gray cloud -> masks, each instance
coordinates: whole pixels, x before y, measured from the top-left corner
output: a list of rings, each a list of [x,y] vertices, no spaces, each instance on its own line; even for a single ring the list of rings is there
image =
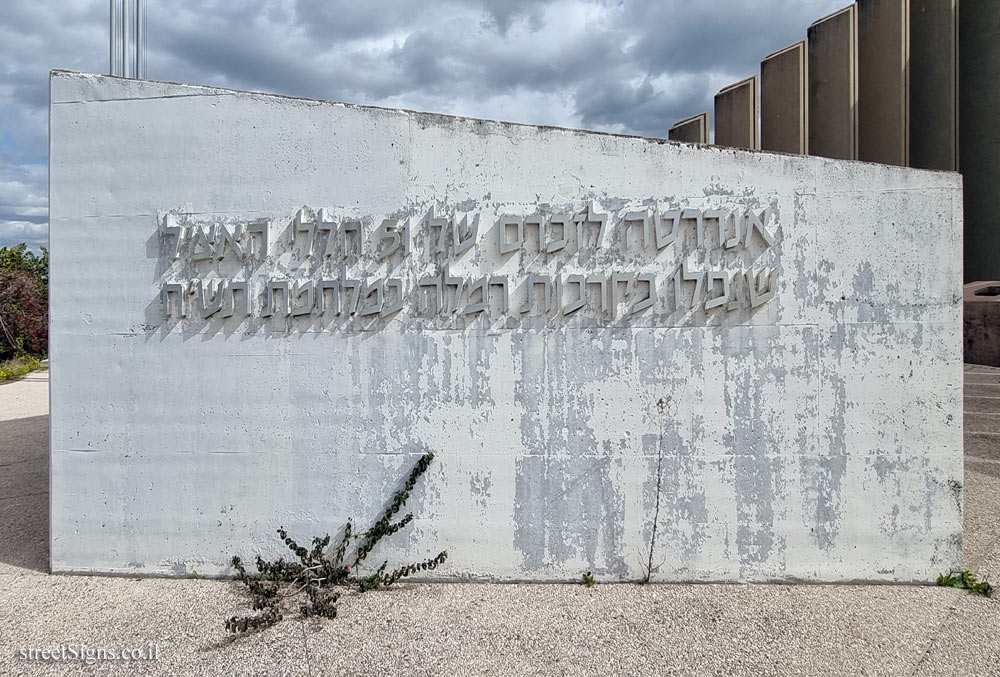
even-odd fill
[[[672,79],[669,85],[669,91],[654,85],[651,79],[645,78],[635,84],[618,79],[589,82],[580,86],[575,97],[575,107],[584,126],[609,129],[650,136],[665,137],[673,122],[705,109],[710,98],[720,88],[714,84],[718,78],[682,75]]]
[[[813,21],[851,2],[844,0],[735,0],[728,2],[706,2],[690,0],[662,0],[640,3],[625,2],[621,18],[622,24],[633,28],[648,27],[635,33],[636,40],[629,51],[637,66],[652,74],[726,72],[738,79],[757,72],[762,57],[805,37],[806,28]]]
[[[293,6],[295,19],[311,37],[319,41],[340,43],[368,38],[377,38],[396,31],[403,31],[431,20],[438,3],[422,2],[399,2],[395,0],[367,0],[363,3],[352,0],[296,0]]]
[[[402,2],[394,0],[165,0],[148,4],[148,74],[151,78],[402,107],[488,118],[662,136],[675,120],[711,107],[712,95],[721,87],[756,71],[761,57],[802,37],[809,22],[846,4],[844,0],[524,0]],[[43,244],[47,230],[47,135],[48,71],[54,67],[103,73],[107,67],[107,4],[105,0],[12,0],[0,16],[0,245],[22,241]]]

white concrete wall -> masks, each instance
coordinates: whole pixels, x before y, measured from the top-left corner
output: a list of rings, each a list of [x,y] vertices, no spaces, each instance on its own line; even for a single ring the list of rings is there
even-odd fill
[[[646,561],[660,484],[654,580],[926,580],[962,562],[961,185],[959,175],[508,124],[207,88],[56,72],[52,75],[51,146],[52,569],[132,573],[224,573],[231,554],[279,553],[274,529],[282,524],[301,541],[374,516],[418,454],[432,449],[438,457],[411,501],[417,520],[382,551],[388,556],[414,558],[448,548],[451,558],[436,573],[449,578],[567,580],[591,569],[601,581],[636,579]],[[311,281],[400,279],[404,307],[388,316],[260,315],[267,280]],[[602,311],[594,284],[581,311],[521,312],[526,274],[653,274],[658,291],[651,308],[629,315],[647,287],[635,284],[622,305]],[[712,224],[699,245],[694,221],[683,221],[675,243],[644,247],[639,226],[624,240],[621,219],[627,211],[665,212],[716,208],[763,215],[771,246],[755,231],[749,241],[720,246]],[[525,249],[501,256],[496,223],[500,216],[587,212],[610,215],[604,247],[593,247],[594,223],[560,252],[538,254],[531,227]],[[359,218],[367,239],[386,217],[411,224],[412,251],[378,261],[367,244],[363,257],[323,256],[320,233],[308,249],[306,228],[319,207],[333,224]],[[445,268],[455,277],[508,276],[512,310],[505,313],[495,287],[483,313],[447,312],[422,312],[418,281]],[[192,282],[247,279],[254,297],[250,317],[199,317],[196,296],[185,295],[186,318],[178,316],[173,292],[161,303],[163,285]],[[267,255],[194,261],[194,232],[219,222],[232,228],[266,222],[270,237]],[[460,255],[436,252],[426,219],[433,215],[480,215],[476,246]],[[728,303],[705,311],[706,290],[682,281],[678,300],[673,275],[678,269],[691,275],[713,269],[734,280]],[[743,272],[774,268],[775,296],[753,308]],[[562,284],[562,307],[577,297],[574,285]]]

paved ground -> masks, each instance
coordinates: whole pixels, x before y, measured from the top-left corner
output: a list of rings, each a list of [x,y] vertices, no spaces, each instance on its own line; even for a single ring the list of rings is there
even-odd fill
[[[291,620],[259,634],[233,640],[225,634],[219,621],[241,607],[242,599],[233,583],[199,580],[134,579],[47,575],[47,377],[43,371],[0,389],[0,674],[206,674],[210,675],[285,674],[433,674],[868,675],[1000,675],[1000,598],[982,599],[958,590],[915,586],[623,585],[588,588],[566,585],[408,585],[392,591],[371,593],[342,601],[340,619],[316,624]],[[966,565],[1000,583],[1000,369],[966,367]],[[104,648],[159,646],[158,662],[33,663],[20,658],[19,649],[73,644]]]

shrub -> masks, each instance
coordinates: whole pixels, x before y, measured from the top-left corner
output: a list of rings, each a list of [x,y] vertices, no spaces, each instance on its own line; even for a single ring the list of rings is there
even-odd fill
[[[25,354],[42,355],[47,354],[48,324],[47,302],[33,273],[26,271],[0,271],[0,360]]]
[[[41,247],[41,256],[27,249],[25,242],[11,247],[0,247],[0,272],[10,272],[21,271],[33,274],[38,284],[43,296],[47,297],[48,289],[48,272],[49,260],[48,251],[45,247]]]
[[[361,593],[378,588],[390,586],[401,579],[421,571],[433,570],[447,559],[447,551],[443,551],[433,558],[387,570],[388,560],[370,574],[359,577],[357,569],[380,540],[397,532],[413,520],[412,512],[393,523],[394,518],[405,504],[418,480],[435,457],[430,452],[421,457],[411,471],[402,489],[396,492],[379,520],[368,530],[355,534],[351,520],[347,521],[342,535],[332,553],[325,552],[331,540],[329,535],[313,538],[311,550],[297,544],[282,527],[277,530],[279,536],[298,561],[283,560],[279,557],[271,563],[256,556],[256,574],[248,574],[239,556],[233,556],[232,563],[237,578],[250,592],[253,610],[260,612],[246,617],[233,616],[224,623],[229,632],[242,632],[269,627],[282,619],[282,601],[305,595],[298,608],[302,617],[318,616],[333,618],[337,616],[337,602],[341,594],[333,588],[355,588]]]
[[[35,357],[18,357],[13,359],[5,361],[0,361],[0,382],[19,377],[38,369],[42,366],[39,358]]]
[[[41,256],[27,250],[23,243],[13,247],[0,247],[0,360],[27,354],[47,355],[48,295],[48,253],[43,247]]]

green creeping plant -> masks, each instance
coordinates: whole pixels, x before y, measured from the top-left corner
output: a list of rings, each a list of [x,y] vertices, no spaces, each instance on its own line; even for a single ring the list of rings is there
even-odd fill
[[[256,614],[242,617],[234,616],[225,621],[226,631],[243,633],[268,627],[282,620],[281,601],[305,595],[298,608],[302,617],[320,616],[332,619],[337,616],[337,602],[341,594],[334,589],[354,587],[360,592],[391,586],[400,579],[422,571],[432,570],[446,561],[448,554],[446,550],[429,559],[387,570],[388,561],[382,563],[375,572],[364,576],[356,576],[357,568],[383,538],[390,536],[412,522],[414,514],[410,513],[397,520],[392,521],[405,504],[420,477],[425,473],[434,457],[430,452],[420,458],[412,469],[402,489],[395,493],[380,518],[366,531],[355,533],[352,522],[348,520],[333,552],[326,551],[332,538],[328,535],[313,538],[311,549],[301,546],[289,536],[283,526],[277,529],[278,535],[295,557],[287,560],[278,557],[271,563],[257,555],[255,564],[258,573],[248,574],[239,555],[230,560],[236,577],[249,591]]]
[[[965,570],[960,572],[949,572],[946,574],[940,574],[937,583],[940,586],[953,587],[967,590],[971,594],[977,594],[986,597],[991,597],[993,589],[991,584],[985,580],[979,581],[976,575],[969,571]]]

